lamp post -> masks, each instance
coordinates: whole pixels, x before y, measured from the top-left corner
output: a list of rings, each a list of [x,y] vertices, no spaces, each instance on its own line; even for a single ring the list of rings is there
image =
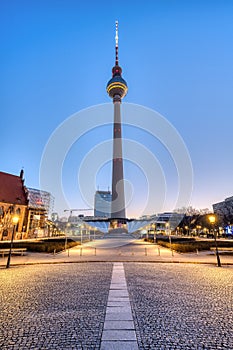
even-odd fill
[[[200,232],[201,226],[201,225],[196,225],[196,231],[198,237]]]
[[[214,238],[216,251],[217,262],[217,266],[220,267],[221,267],[221,264],[219,255],[217,242],[216,235],[215,227],[216,217],[215,215],[209,215],[209,217],[208,218],[210,223],[213,227]]]
[[[84,226],[82,225],[79,227],[81,228],[80,233],[81,237],[80,235],[80,242],[82,246],[83,238],[83,232]]]
[[[65,251],[67,250],[68,236],[67,238],[68,234],[70,237],[70,233],[69,228],[71,227],[71,223],[67,223],[66,225],[65,234]]]
[[[172,250],[171,234],[170,226],[169,222],[168,221],[165,225],[166,229],[166,235],[170,236],[169,237],[170,249]]]
[[[94,241],[95,239],[96,231],[96,227],[94,227]]]
[[[16,231],[16,227],[18,223],[19,219],[19,217],[17,216],[13,216],[12,220],[13,226],[12,235],[11,237],[10,248],[7,261],[6,268],[9,268],[10,266],[11,255],[12,251],[13,243],[14,235]]]
[[[156,243],[156,225],[157,224],[153,223],[153,227],[154,237],[154,243]]]

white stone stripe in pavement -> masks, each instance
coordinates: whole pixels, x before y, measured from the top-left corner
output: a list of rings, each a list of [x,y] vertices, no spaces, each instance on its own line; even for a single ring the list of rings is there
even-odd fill
[[[132,314],[127,285],[125,275],[123,263],[114,263],[113,267],[112,278],[109,293],[106,311],[104,327],[102,337],[100,350],[138,350],[136,335]]]

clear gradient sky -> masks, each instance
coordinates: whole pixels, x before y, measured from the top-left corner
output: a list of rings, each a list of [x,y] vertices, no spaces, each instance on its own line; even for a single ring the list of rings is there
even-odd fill
[[[119,19],[119,44],[120,64],[129,87],[129,91],[124,101],[146,106],[157,111],[170,121],[182,136],[190,153],[193,165],[194,177],[193,194],[190,205],[199,208],[211,207],[212,203],[218,202],[233,194],[233,164],[232,160],[233,120],[233,0],[188,0],[115,1],[39,0],[1,0],[0,5],[1,54],[0,61],[1,164],[0,171],[18,174],[23,165],[25,172],[25,182],[28,187],[38,187],[40,163],[43,150],[51,134],[66,118],[79,111],[91,106],[110,102],[105,89],[107,81],[111,78],[111,69],[114,63],[114,21]],[[76,145],[67,161],[69,165],[64,171],[64,186],[67,190],[71,207],[79,207],[85,205],[71,187],[76,178],[75,152],[89,142],[84,140],[82,146]],[[102,178],[100,172],[97,183],[105,190],[111,183],[110,164],[106,169],[107,176]],[[55,209],[62,210],[55,201]],[[132,211],[131,215],[137,215],[136,211]],[[165,206],[164,210],[173,209]]]

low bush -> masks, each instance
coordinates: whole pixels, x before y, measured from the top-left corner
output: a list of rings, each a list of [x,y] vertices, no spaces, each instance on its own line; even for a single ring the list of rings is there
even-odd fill
[[[37,252],[50,253],[63,251],[65,248],[65,237],[61,237],[63,238],[48,239],[44,239],[32,241],[21,241],[13,242],[13,247],[16,248],[25,248],[29,251],[33,252]],[[66,247],[68,249],[80,244],[81,243],[72,240],[68,238]],[[0,241],[0,249],[10,248],[10,242],[6,242],[2,241],[1,243]]]
[[[161,237],[157,237],[157,243],[162,246],[169,248],[171,248],[175,251],[181,253],[196,252],[197,250],[201,251],[202,250],[210,250],[210,248],[215,247],[215,243],[213,239],[211,240],[199,240],[194,238],[184,237],[177,237],[172,236],[171,239],[171,245],[169,240],[169,236],[163,236]],[[233,242],[230,241],[218,240],[218,247],[233,247]],[[153,242],[154,242],[154,240],[150,239],[147,240]]]

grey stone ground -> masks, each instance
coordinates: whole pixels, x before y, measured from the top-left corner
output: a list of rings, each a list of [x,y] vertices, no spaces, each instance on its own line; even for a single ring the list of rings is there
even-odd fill
[[[136,330],[140,349],[220,349],[233,350],[233,269],[228,267],[220,268],[205,265],[149,264],[129,263],[124,265],[129,294],[131,299],[134,319],[136,324]]]
[[[86,264],[46,265],[41,266],[37,265],[24,267],[13,267],[8,270],[0,270],[0,349],[18,349],[22,350],[47,349],[51,350],[76,349],[99,349],[105,314],[112,272],[112,264],[90,263]]]
[[[88,263],[44,265],[16,266],[9,269],[0,269],[0,349],[20,350],[35,349],[61,350],[76,349],[88,350],[99,349],[103,330],[107,303],[112,273],[112,263]],[[226,267],[218,268],[213,265],[178,264],[164,263],[124,263],[125,273],[136,331],[139,349],[164,349],[175,350],[180,349],[233,350],[233,267]]]

